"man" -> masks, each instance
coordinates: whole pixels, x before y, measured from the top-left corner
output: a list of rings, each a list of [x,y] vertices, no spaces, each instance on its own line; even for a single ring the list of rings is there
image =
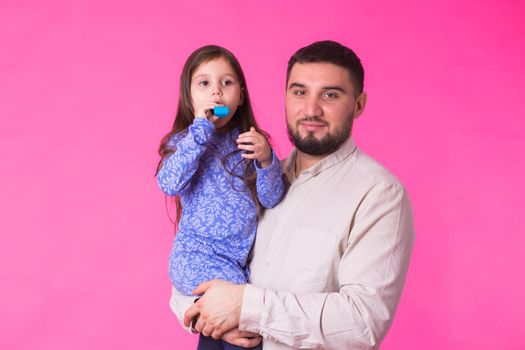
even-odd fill
[[[314,348],[319,349],[377,349],[392,322],[407,272],[414,237],[412,212],[407,193],[397,179],[378,163],[360,151],[351,140],[353,120],[361,115],[366,105],[367,96],[363,91],[364,72],[359,59],[352,50],[332,41],[321,41],[303,48],[293,55],[288,64],[286,95],[286,115],[289,136],[295,147],[289,158],[284,161],[283,170],[290,184],[284,199],[278,206],[265,212],[259,224],[251,264],[250,284],[238,285],[222,281],[207,281],[193,292],[204,295],[186,311],[184,321],[188,326],[194,317],[199,316],[194,329],[216,339],[221,338],[238,345],[254,346],[259,339],[242,338],[246,331],[259,334],[264,338],[264,349]]]

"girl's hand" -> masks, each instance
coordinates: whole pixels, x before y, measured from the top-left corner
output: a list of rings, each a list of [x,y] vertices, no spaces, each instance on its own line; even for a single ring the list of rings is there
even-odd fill
[[[240,155],[244,158],[257,160],[260,164],[262,168],[266,168],[271,164],[272,158],[272,152],[265,136],[257,132],[254,127],[250,127],[250,131],[243,133],[239,135],[237,140],[238,148],[247,151]]]
[[[206,102],[199,105],[194,108],[195,110],[195,117],[203,117],[208,119],[209,121],[214,122],[219,119],[219,118],[213,115],[213,108],[216,106],[221,106],[221,104],[214,102],[209,101],[211,102]]]

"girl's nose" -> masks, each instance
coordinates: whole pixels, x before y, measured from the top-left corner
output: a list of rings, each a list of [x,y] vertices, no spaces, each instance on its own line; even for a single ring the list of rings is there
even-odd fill
[[[222,91],[219,85],[217,84],[215,84],[212,89],[212,95],[214,96],[218,95],[216,96],[222,96]]]

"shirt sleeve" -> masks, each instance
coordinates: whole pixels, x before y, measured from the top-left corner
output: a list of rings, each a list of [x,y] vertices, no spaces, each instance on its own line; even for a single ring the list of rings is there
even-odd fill
[[[285,192],[285,185],[280,162],[272,149],[272,162],[268,167],[264,168],[260,167],[257,161],[255,163],[255,167],[257,175],[256,180],[256,184],[257,196],[262,206],[266,208],[272,208],[280,202]]]
[[[173,146],[176,150],[174,153],[166,157],[163,161],[162,166],[157,175],[157,179],[159,186],[164,193],[170,196],[178,195],[187,185],[198,168],[200,158],[206,149],[206,145],[214,129],[213,123],[204,118],[195,118],[192,125],[189,126],[187,134],[177,142],[176,139],[168,144]]]
[[[264,337],[297,348],[312,349],[316,348],[337,349],[377,349],[391,324],[400,298],[409,264],[414,238],[413,215],[407,194],[401,185],[376,185],[364,199],[355,216],[355,223],[351,230],[347,245],[338,268],[339,290],[335,292],[294,294],[289,292],[269,290],[246,284],[239,329],[259,333]]]
[[[195,296],[189,296],[183,295],[177,291],[175,287],[172,286],[172,291],[169,303],[171,309],[177,318],[181,326],[188,332],[192,333],[190,328],[184,325],[184,315],[187,310],[194,302],[196,298]]]

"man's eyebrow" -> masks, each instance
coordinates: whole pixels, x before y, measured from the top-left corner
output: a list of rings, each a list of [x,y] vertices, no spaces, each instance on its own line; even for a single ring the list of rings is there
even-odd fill
[[[339,91],[346,94],[347,93],[346,90],[341,87],[336,85],[333,86],[329,85],[331,86],[326,86],[322,87],[322,91],[331,90]],[[288,87],[288,89],[298,88],[302,88],[302,89],[306,88],[306,85],[302,83],[294,82],[295,83],[291,83]]]
[[[306,85],[304,84],[299,83],[295,82],[293,83],[291,83],[288,87],[288,89],[297,88],[306,88]]]
[[[342,92],[342,93],[346,93],[346,90],[339,86],[325,86],[324,88],[323,86],[323,90],[334,90]]]

